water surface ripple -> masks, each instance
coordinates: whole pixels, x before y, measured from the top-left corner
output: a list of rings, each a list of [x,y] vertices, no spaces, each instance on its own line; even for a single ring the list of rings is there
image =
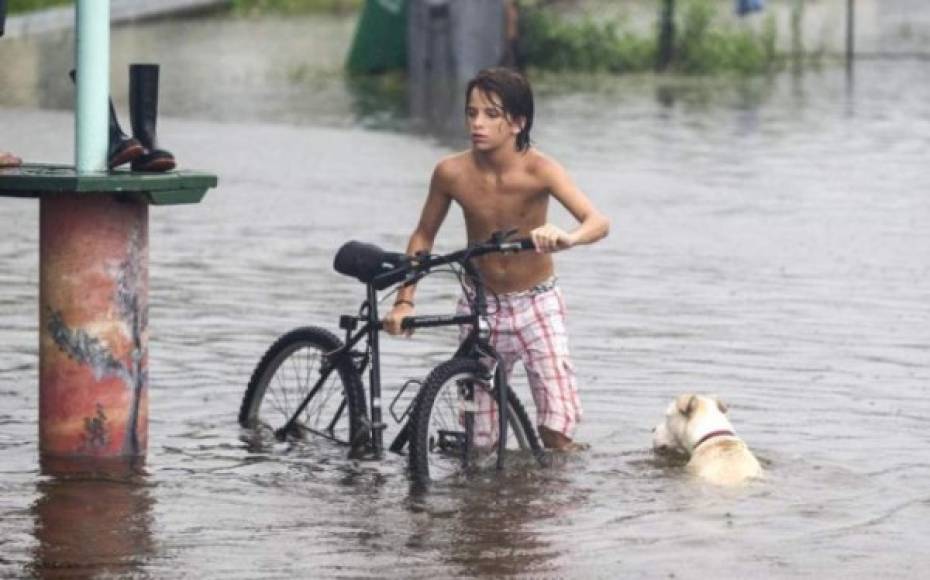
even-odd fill
[[[329,268],[335,248],[352,237],[400,249],[418,214],[432,165],[450,150],[445,140],[407,131],[369,130],[371,124],[402,129],[410,120],[387,109],[352,110],[339,98],[315,109],[291,107],[350,92],[338,77],[264,74],[262,54],[240,63],[228,55],[219,89],[208,78],[173,82],[166,66],[161,142],[187,167],[216,172],[222,184],[199,205],[151,209],[150,450],[143,476],[94,482],[44,477],[37,468],[37,204],[29,199],[0,201],[0,346],[0,577],[222,578],[523,576],[528,577],[914,578],[930,563],[923,542],[930,531],[930,460],[930,235],[926,172],[930,127],[930,65],[923,61],[861,62],[851,86],[841,69],[743,82],[558,77],[538,80],[537,144],[559,159],[614,223],[604,243],[558,256],[586,415],[579,436],[593,445],[588,453],[558,460],[549,470],[514,469],[501,476],[437,488],[425,497],[410,496],[402,457],[356,463],[320,443],[251,453],[240,440],[235,415],[252,367],[275,336],[301,323],[335,326],[337,313],[354,311],[363,289]],[[650,454],[650,432],[670,398],[683,391],[714,392],[731,403],[733,424],[765,463],[767,479],[736,491],[704,487]],[[3,145],[37,161],[70,161],[71,114],[9,98],[0,109]],[[420,377],[454,348],[453,332],[423,332],[411,340],[387,340],[384,373],[389,395],[408,377]],[[446,312],[455,300],[453,281],[439,278],[417,298],[424,311]],[[198,105],[234,78],[244,83],[225,108]],[[451,250],[463,241],[461,219],[452,214],[437,248]],[[275,67],[315,67],[293,54]],[[206,21],[233,36],[243,23]],[[572,223],[560,209],[553,220]]]

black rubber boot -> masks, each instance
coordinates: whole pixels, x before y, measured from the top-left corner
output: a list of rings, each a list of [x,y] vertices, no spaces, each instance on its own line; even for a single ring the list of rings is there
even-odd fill
[[[132,161],[132,170],[137,171],[164,172],[172,169],[176,166],[174,157],[170,152],[157,148],[156,125],[158,102],[158,92],[159,64],[131,64],[130,69],[130,118],[133,134],[146,149],[145,153]]]
[[[112,99],[109,99],[109,130],[107,160],[108,167],[111,169],[132,161],[142,155],[145,151],[142,144],[136,139],[125,134],[119,125]],[[75,71],[71,70],[69,75],[73,82],[76,82]]]

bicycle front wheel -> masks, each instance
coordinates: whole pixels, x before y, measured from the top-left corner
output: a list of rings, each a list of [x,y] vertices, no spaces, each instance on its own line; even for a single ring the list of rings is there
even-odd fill
[[[496,466],[498,458],[498,414],[497,393],[487,370],[478,360],[458,358],[446,362],[435,368],[428,376],[417,399],[411,421],[412,436],[409,459],[411,476],[416,485],[423,486],[432,481],[447,479],[458,474],[488,469]],[[513,392],[509,390],[507,409],[508,428],[505,454],[518,455],[521,451],[538,459],[542,452],[533,426],[523,406]]]
[[[252,431],[260,442],[289,438],[302,439],[308,436],[319,436],[345,445],[356,445],[364,433],[362,422],[365,415],[365,403],[363,387],[358,373],[348,358],[343,359],[335,368],[331,368],[330,353],[342,347],[343,342],[330,332],[319,327],[306,327],[296,329],[282,336],[264,354],[252,375],[241,405],[239,420],[241,426]],[[300,404],[309,397],[309,402],[286,433],[282,429],[298,410]]]

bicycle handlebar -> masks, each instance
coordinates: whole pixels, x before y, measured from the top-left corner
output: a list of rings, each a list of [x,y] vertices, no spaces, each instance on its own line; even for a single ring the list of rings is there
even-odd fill
[[[520,251],[536,248],[531,238],[524,238],[512,240],[505,240],[507,234],[497,233],[488,241],[470,245],[466,248],[443,255],[427,255],[408,258],[407,262],[398,267],[380,274],[374,278],[373,283],[377,286],[380,280],[404,280],[404,283],[409,283],[428,273],[432,268],[453,263],[462,263],[472,258],[498,252],[503,253]]]
[[[412,270],[428,269],[435,266],[456,262],[497,252],[505,253],[531,249],[536,247],[530,238],[508,241],[490,241],[471,245],[464,249],[440,256],[429,256],[420,264],[414,263]]]

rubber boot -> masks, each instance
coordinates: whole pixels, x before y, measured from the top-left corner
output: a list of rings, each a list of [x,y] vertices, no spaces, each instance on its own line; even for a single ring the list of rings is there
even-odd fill
[[[145,153],[142,143],[138,140],[125,134],[119,125],[112,99],[109,99],[109,130],[107,160],[107,165],[111,169],[132,161]],[[76,82],[75,70],[70,70],[69,75],[73,82]]]
[[[156,126],[158,97],[159,64],[131,64],[130,69],[130,118],[133,134],[142,144],[146,150],[144,154],[132,161],[132,170],[137,171],[163,172],[175,168],[175,158],[170,152],[157,148]]]

